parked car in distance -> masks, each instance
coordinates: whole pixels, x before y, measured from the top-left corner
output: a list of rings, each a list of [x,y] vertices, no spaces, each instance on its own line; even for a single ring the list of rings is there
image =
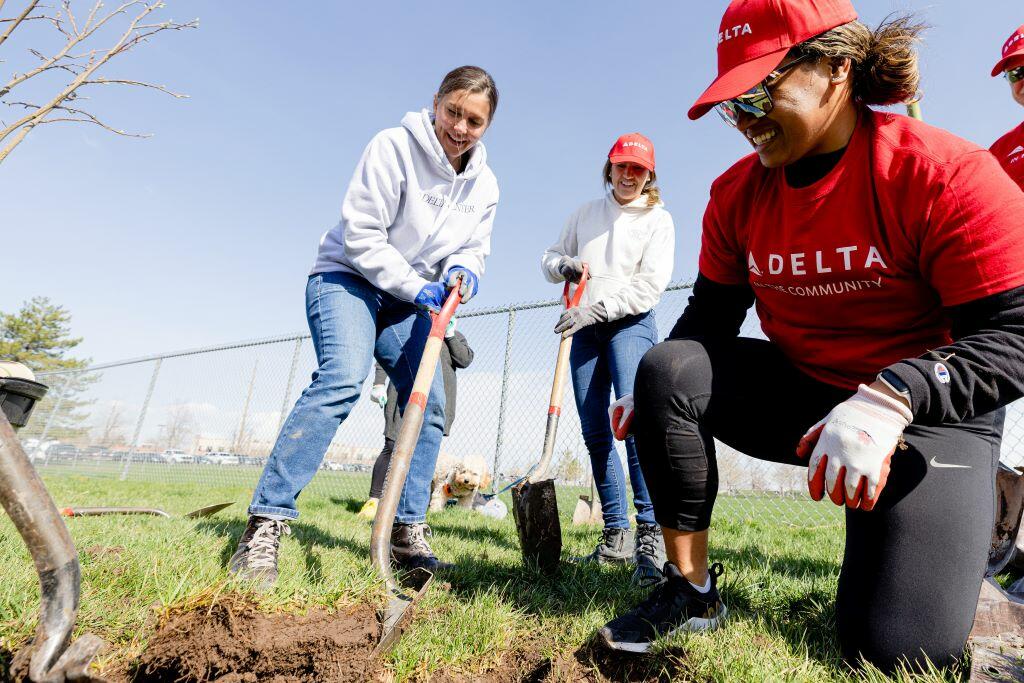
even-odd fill
[[[177,464],[189,464],[194,462],[194,457],[182,450],[178,449],[166,449],[161,454],[166,462]]]
[[[239,456],[226,452],[213,452],[204,454],[205,459],[211,464],[236,466],[240,464]]]

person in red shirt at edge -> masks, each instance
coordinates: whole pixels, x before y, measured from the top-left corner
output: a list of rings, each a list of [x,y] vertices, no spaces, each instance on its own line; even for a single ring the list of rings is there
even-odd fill
[[[872,30],[860,23],[850,0],[732,0],[718,32],[718,76],[688,113],[693,120],[714,108],[755,150],[714,181],[704,219],[699,271],[688,305],[667,339],[647,352],[638,368],[633,393],[612,405],[609,415],[618,437],[632,430],[642,470],[667,547],[666,580],[635,608],[599,629],[601,639],[611,648],[644,653],[656,638],[676,631],[716,628],[727,614],[715,584],[722,564],[708,565],[709,523],[719,484],[713,438],[758,459],[807,467],[810,496],[846,506],[846,546],[837,592],[837,648],[851,665],[865,659],[884,670],[949,664],[961,656],[972,624],[993,528],[994,484],[1006,405],[1024,393],[1024,196],[986,150],[906,116],[868,109],[910,100],[919,86],[915,42],[920,29],[910,18],[893,19]],[[737,336],[746,313],[753,303],[768,341]]]
[[[993,69],[991,75],[994,77],[1000,74],[1005,76],[1010,85],[1012,96],[1017,103],[1024,106],[1024,25],[1021,25],[1005,42],[1002,49],[1002,56]],[[1024,121],[1021,124],[995,142],[990,149],[1013,180],[1024,190]]]

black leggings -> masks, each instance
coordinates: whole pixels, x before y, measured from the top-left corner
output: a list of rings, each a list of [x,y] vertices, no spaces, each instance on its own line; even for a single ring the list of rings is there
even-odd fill
[[[1005,410],[1000,409],[957,425],[907,427],[904,437],[909,448],[894,454],[887,483],[873,512],[846,509],[846,548],[839,580],[836,606],[840,646],[847,661],[854,662],[861,656],[888,672],[901,660],[920,668],[924,655],[941,667],[961,656],[973,621],[993,526],[996,472]],[[794,449],[805,431],[853,392],[816,381],[796,369],[771,342],[741,338],[728,340],[673,339],[656,345],[641,361],[635,384],[634,440],[659,525],[672,529],[697,532],[708,528],[718,488],[718,472],[713,438],[758,459],[807,467]]]
[[[375,461],[372,471],[371,483],[369,495],[372,498],[381,499],[386,478],[389,468],[392,454],[395,444],[395,440],[385,437],[384,446]]]

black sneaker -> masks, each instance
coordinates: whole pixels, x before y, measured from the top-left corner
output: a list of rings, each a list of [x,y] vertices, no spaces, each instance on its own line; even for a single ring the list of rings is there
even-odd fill
[[[634,559],[636,566],[632,578],[633,583],[642,587],[650,587],[664,579],[662,569],[667,559],[662,531],[659,525],[638,524],[636,530],[634,541],[635,550]]]
[[[454,565],[442,562],[435,556],[427,540],[432,535],[432,531],[428,525],[424,523],[405,524],[395,523],[392,528],[391,539],[391,560],[399,569],[410,570],[416,568],[422,568],[432,572],[442,571],[452,569]]]
[[[258,516],[250,516],[245,530],[240,540],[236,551],[229,561],[229,572],[241,580],[251,580],[260,582],[264,588],[271,588],[278,578],[277,562],[281,535],[290,535],[290,527],[286,522]]]
[[[717,577],[723,573],[723,566],[718,562],[710,566],[711,588],[707,593],[699,593],[671,562],[666,562],[663,571],[665,580],[654,588],[646,599],[637,607],[623,615],[612,620],[598,631],[607,648],[635,653],[647,653],[656,639],[684,631],[697,631],[717,628],[726,616],[727,610],[717,590]]]
[[[634,549],[630,541],[628,529],[614,528],[605,528],[602,532],[602,539],[591,554],[576,559],[576,563],[621,564],[626,564],[632,562],[634,558]]]

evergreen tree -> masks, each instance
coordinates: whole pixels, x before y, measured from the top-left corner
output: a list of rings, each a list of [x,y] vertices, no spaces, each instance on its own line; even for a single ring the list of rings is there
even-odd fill
[[[80,372],[66,372],[85,369],[91,360],[72,357],[69,352],[81,343],[82,338],[71,336],[70,323],[71,315],[64,307],[53,303],[47,297],[39,296],[26,301],[17,313],[0,313],[0,360],[10,360],[23,363],[35,372],[38,380],[49,387],[46,397],[36,406],[30,422],[20,433],[21,438],[38,437],[45,431],[47,439],[70,439],[83,435],[85,431],[83,423],[87,416],[81,410],[91,402],[81,399],[82,392],[97,379]],[[59,409],[54,414],[54,408],[59,403]]]

